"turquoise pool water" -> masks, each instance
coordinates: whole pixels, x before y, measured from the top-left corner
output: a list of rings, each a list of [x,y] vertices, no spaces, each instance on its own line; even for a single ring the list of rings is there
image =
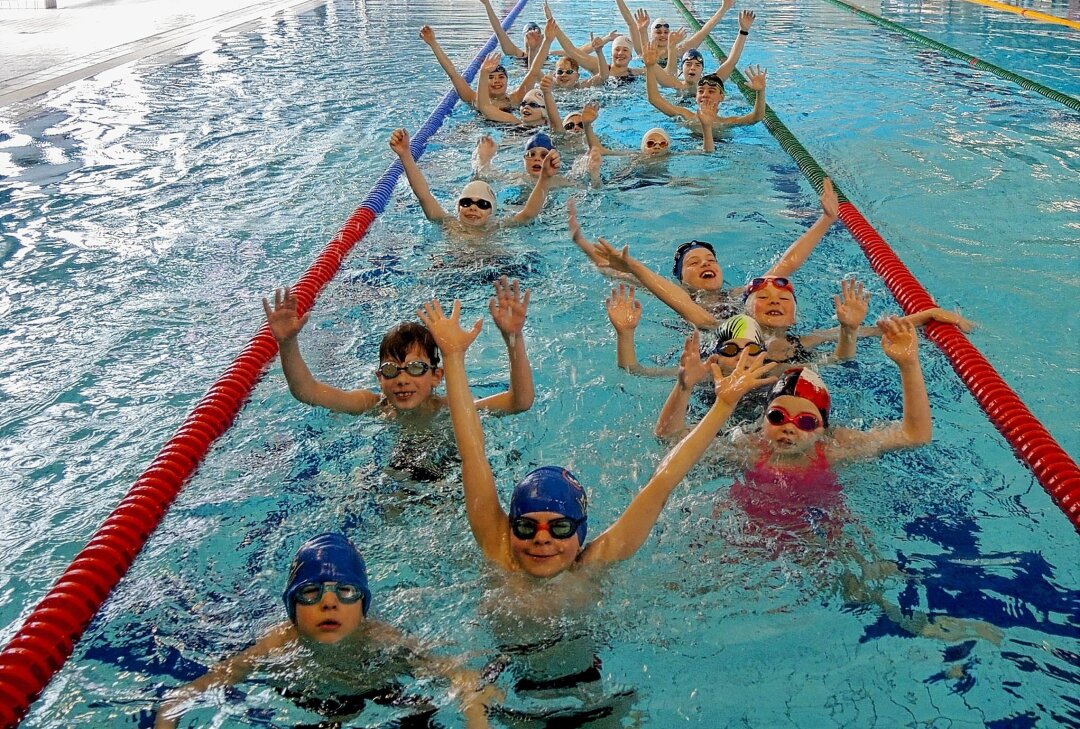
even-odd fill
[[[489,34],[479,6],[332,2],[320,9],[220,35],[211,48],[166,64],[152,59],[65,87],[24,108],[4,110],[0,155],[3,393],[0,550],[0,638],[8,638],[261,321],[260,297],[301,273],[391,161],[384,141],[395,126],[417,127],[448,85],[415,32],[430,21],[454,59],[464,66]],[[988,620],[1006,631],[1002,645],[911,638],[873,608],[852,608],[833,591],[837,565],[803,553],[769,554],[730,514],[714,517],[733,475],[707,463],[678,488],[653,538],[635,559],[615,570],[595,611],[556,621],[575,649],[602,658],[604,681],[595,696],[509,697],[511,709],[549,711],[581,704],[614,707],[592,726],[1077,725],[1079,575],[1075,532],[986,420],[942,356],[928,343],[922,350],[935,413],[935,444],[843,472],[849,502],[879,553],[902,562],[913,579],[887,583],[888,598],[906,608]],[[770,68],[768,101],[943,305],[958,306],[982,325],[972,338],[1068,451],[1077,453],[1077,237],[1078,119],[1064,107],[921,49],[817,0],[761,9],[743,61]],[[343,527],[362,545],[372,573],[376,614],[482,664],[500,652],[488,580],[453,495],[456,481],[405,488],[382,470],[394,457],[395,434],[385,424],[309,410],[292,400],[275,365],[229,433],[219,443],[24,725],[143,725],[160,694],[250,641],[282,616],[279,595],[290,555],[308,534]],[[565,199],[576,195],[589,234],[606,234],[665,271],[673,243],[695,237],[715,242],[730,281],[759,272],[817,216],[816,196],[764,129],[754,126],[725,136],[717,156],[677,155],[657,180],[624,180],[611,162],[605,190],[557,192],[540,222],[498,240],[505,253],[477,263],[426,222],[404,186],[320,299],[301,344],[315,373],[342,386],[368,386],[380,334],[432,295],[463,298],[468,315],[481,315],[492,276],[513,271],[535,290],[527,338],[537,375],[538,403],[528,414],[484,423],[502,489],[534,465],[558,461],[574,469],[591,492],[594,530],[614,520],[666,451],[649,433],[670,383],[629,377],[614,367],[614,342],[602,308],[607,282],[587,267],[565,234]],[[946,30],[941,40],[1075,94],[1077,44],[1067,33],[960,3],[888,6],[890,17]],[[830,324],[829,294],[845,273],[865,277],[875,294],[871,315],[899,310],[839,225],[799,275],[804,329]],[[828,371],[838,422],[871,423],[898,412],[896,371],[871,342],[862,344],[858,365]],[[289,726],[314,720],[257,680],[189,715],[189,726]],[[468,153],[484,126],[460,107],[420,160],[438,196],[448,200],[468,176]],[[632,146],[658,119],[633,88],[583,93],[605,104],[599,130],[610,145]],[[660,303],[646,298],[638,349],[643,359],[669,364],[683,330]],[[502,347],[489,324],[468,362],[478,392],[506,385]],[[567,28],[616,28],[614,8],[554,6]],[[518,165],[520,140],[503,134],[502,167]],[[729,17],[715,36],[726,49],[736,26]],[[648,9],[676,21],[675,8],[653,1]],[[379,725],[377,712],[354,725]]]

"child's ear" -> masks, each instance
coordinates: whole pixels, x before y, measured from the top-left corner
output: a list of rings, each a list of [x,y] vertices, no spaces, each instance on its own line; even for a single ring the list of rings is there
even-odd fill
[[[434,386],[436,387],[442,382],[444,374],[443,368],[439,367],[434,367],[432,372],[434,379]]]

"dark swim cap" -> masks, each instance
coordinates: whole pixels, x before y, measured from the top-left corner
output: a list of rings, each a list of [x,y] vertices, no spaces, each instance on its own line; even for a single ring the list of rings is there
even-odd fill
[[[813,403],[821,414],[823,427],[828,427],[828,417],[831,406],[831,399],[826,385],[817,373],[809,369],[800,367],[787,369],[769,392],[768,400],[770,403],[777,398],[785,395],[803,398]]]
[[[711,85],[718,87],[724,93],[724,86],[723,81],[719,76],[714,73],[710,73],[703,76],[698,82],[698,86]]]
[[[344,535],[339,533],[327,533],[312,538],[301,546],[294,559],[283,598],[290,620],[296,622],[296,595],[305,585],[329,582],[354,585],[362,592],[362,608],[365,616],[369,610],[371,599],[365,563],[360,553]]]
[[[715,255],[715,251],[712,245],[706,242],[696,240],[692,240],[679,246],[675,253],[674,259],[673,274],[675,278],[681,280],[683,264],[683,259],[688,252],[696,248],[704,248]]]
[[[528,139],[525,146],[525,151],[527,152],[534,148],[538,147],[543,149],[552,150],[554,146],[552,141],[548,135],[542,132],[537,132]]]
[[[538,31],[542,29],[539,24],[535,22],[530,22],[525,24],[522,30],[523,34],[533,30],[537,30]]]
[[[690,49],[685,52],[680,60],[680,66],[688,60],[699,60],[704,66],[704,58],[700,51],[696,49]]]
[[[583,488],[575,476],[566,469],[554,466],[545,466],[534,470],[515,486],[510,503],[509,519],[516,519],[527,513],[538,512],[555,512],[580,522],[576,532],[579,539],[579,544],[584,545],[587,532],[587,497]]]

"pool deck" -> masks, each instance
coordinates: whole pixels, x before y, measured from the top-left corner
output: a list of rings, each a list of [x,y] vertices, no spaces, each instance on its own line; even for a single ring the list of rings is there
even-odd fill
[[[143,57],[167,51],[227,29],[284,11],[321,5],[323,0],[126,0],[57,0],[57,9],[0,8],[0,107],[26,100],[60,86]]]

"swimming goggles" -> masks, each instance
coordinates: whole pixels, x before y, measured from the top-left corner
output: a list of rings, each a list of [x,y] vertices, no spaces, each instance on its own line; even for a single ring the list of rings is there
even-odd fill
[[[412,361],[402,366],[398,365],[392,362],[385,362],[380,365],[377,371],[378,375],[385,379],[394,379],[400,375],[403,371],[414,377],[418,377],[423,375],[433,369],[431,365],[425,362],[419,361]]]
[[[771,424],[775,426],[781,426],[788,423],[792,423],[800,430],[807,432],[812,432],[821,426],[821,420],[817,417],[809,413],[801,413],[792,417],[783,407],[773,405],[769,408],[765,415],[766,420]]]
[[[756,342],[750,342],[741,346],[732,340],[721,344],[714,350],[716,354],[728,358],[737,356],[745,349],[750,356],[756,356],[765,351],[763,347]]]
[[[756,292],[765,288],[768,284],[772,284],[775,288],[788,291],[794,295],[794,286],[791,280],[785,277],[767,276],[752,279],[744,291],[744,298]]]
[[[538,109],[543,108],[543,105],[535,102],[529,101],[523,101],[519,106],[519,108],[531,108]]]
[[[584,122],[564,122],[564,130],[578,129],[583,130],[584,128]]]
[[[541,531],[548,531],[553,538],[563,540],[572,537],[584,520],[578,520],[567,517],[563,517],[541,522],[527,517],[521,517],[511,520],[511,530],[514,536],[523,540],[533,539]]]
[[[711,85],[723,91],[724,89],[723,83],[718,79],[709,75],[700,79],[697,84],[699,88],[706,85]]]
[[[297,603],[305,605],[315,605],[319,603],[327,592],[333,592],[342,604],[354,604],[362,599],[363,594],[359,587],[355,585],[332,582],[324,582],[322,583],[310,583],[302,586],[296,594]]]
[[[465,207],[474,206],[481,210],[490,210],[492,206],[490,201],[483,199],[476,199],[465,197],[463,197],[458,199],[458,207]]]
[[[670,24],[666,23],[657,23],[653,25],[653,29],[659,29],[670,30]]]
[[[555,72],[556,76],[569,76],[579,72],[577,69],[566,70],[564,69],[557,69]]]
[[[659,148],[661,149],[665,148],[669,146],[669,141],[662,139],[648,139],[645,143],[646,148],[649,149]]]

